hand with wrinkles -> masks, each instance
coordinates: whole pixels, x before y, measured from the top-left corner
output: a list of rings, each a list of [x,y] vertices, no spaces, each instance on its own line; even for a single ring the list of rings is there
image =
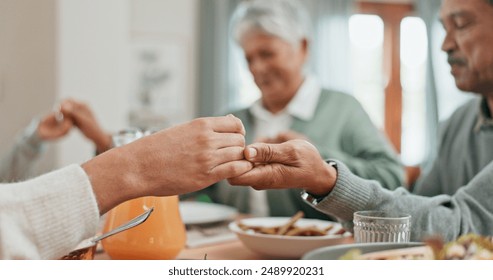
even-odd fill
[[[258,143],[247,146],[245,150],[245,158],[255,164],[254,168],[248,172],[240,176],[228,179],[229,183],[233,185],[238,185],[251,186],[256,190],[272,189],[301,188],[315,195],[323,195],[329,193],[335,184],[337,176],[337,171],[323,160],[318,151],[313,145],[306,141],[302,140],[292,140],[279,144],[272,144]]]

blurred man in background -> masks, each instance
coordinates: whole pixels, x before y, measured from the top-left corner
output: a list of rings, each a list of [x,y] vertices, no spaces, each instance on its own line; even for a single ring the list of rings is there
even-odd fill
[[[454,76],[457,87],[461,90],[478,94],[478,96],[456,110],[450,118],[445,122],[440,135],[439,144],[439,151],[430,171],[417,182],[413,192],[420,195],[431,196],[442,194],[452,195],[462,186],[466,184],[478,173],[493,160],[493,120],[492,116],[493,108],[493,18],[492,8],[493,0],[478,0],[468,1],[465,5],[464,1],[450,0],[444,2],[442,8],[442,23],[447,33],[441,48],[447,53],[452,75]]]

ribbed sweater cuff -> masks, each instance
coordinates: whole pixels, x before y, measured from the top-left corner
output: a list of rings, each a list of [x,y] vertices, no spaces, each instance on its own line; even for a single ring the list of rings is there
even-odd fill
[[[334,160],[337,164],[337,179],[336,184],[328,196],[319,203],[316,207],[317,210],[335,217],[342,222],[351,222],[353,218],[353,214],[355,211],[364,210],[370,200],[371,192],[368,186],[368,181],[360,178],[352,174],[351,172],[342,162]]]

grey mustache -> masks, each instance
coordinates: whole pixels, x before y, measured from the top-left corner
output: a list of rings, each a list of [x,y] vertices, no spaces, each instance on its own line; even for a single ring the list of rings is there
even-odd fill
[[[450,56],[448,56],[447,62],[451,65],[455,64],[464,65],[466,64],[466,61],[463,59]]]

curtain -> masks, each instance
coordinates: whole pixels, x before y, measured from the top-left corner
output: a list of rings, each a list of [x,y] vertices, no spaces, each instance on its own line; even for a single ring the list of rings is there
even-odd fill
[[[199,70],[198,77],[199,82],[198,87],[198,112],[199,116],[208,116],[217,115],[225,111],[230,105],[232,98],[232,94],[236,91],[232,87],[233,82],[229,79],[236,77],[230,73],[232,60],[230,55],[231,49],[231,42],[229,28],[229,21],[236,7],[242,0],[200,0],[199,23]]]
[[[246,71],[238,70],[245,66],[242,52],[231,39],[230,32],[230,19],[235,9],[242,0],[200,0],[199,69],[199,101],[198,108],[199,116],[218,115],[243,105],[239,87]],[[311,54],[308,63],[308,69],[318,77],[324,87],[345,92],[351,92],[350,54],[348,24],[349,17],[353,12],[355,0],[305,0],[301,2],[307,7],[311,18],[311,22],[313,26],[313,38],[310,50]]]
[[[308,1],[303,1],[307,7],[312,17],[312,23],[314,27],[313,38],[310,61],[311,68],[313,72],[320,80],[323,87],[348,93],[352,93],[351,66],[349,32],[349,17],[354,14],[355,0],[310,0]]]
[[[421,17],[427,26],[428,44],[428,54],[426,84],[426,134],[427,136],[425,148],[427,157],[422,164],[422,169],[428,169],[436,155],[437,150],[438,124],[437,90],[435,79],[434,64],[436,57],[432,54],[435,54],[435,46],[433,38],[435,38],[433,28],[437,22],[439,7],[440,9],[441,0],[420,0],[416,2],[417,15]]]

